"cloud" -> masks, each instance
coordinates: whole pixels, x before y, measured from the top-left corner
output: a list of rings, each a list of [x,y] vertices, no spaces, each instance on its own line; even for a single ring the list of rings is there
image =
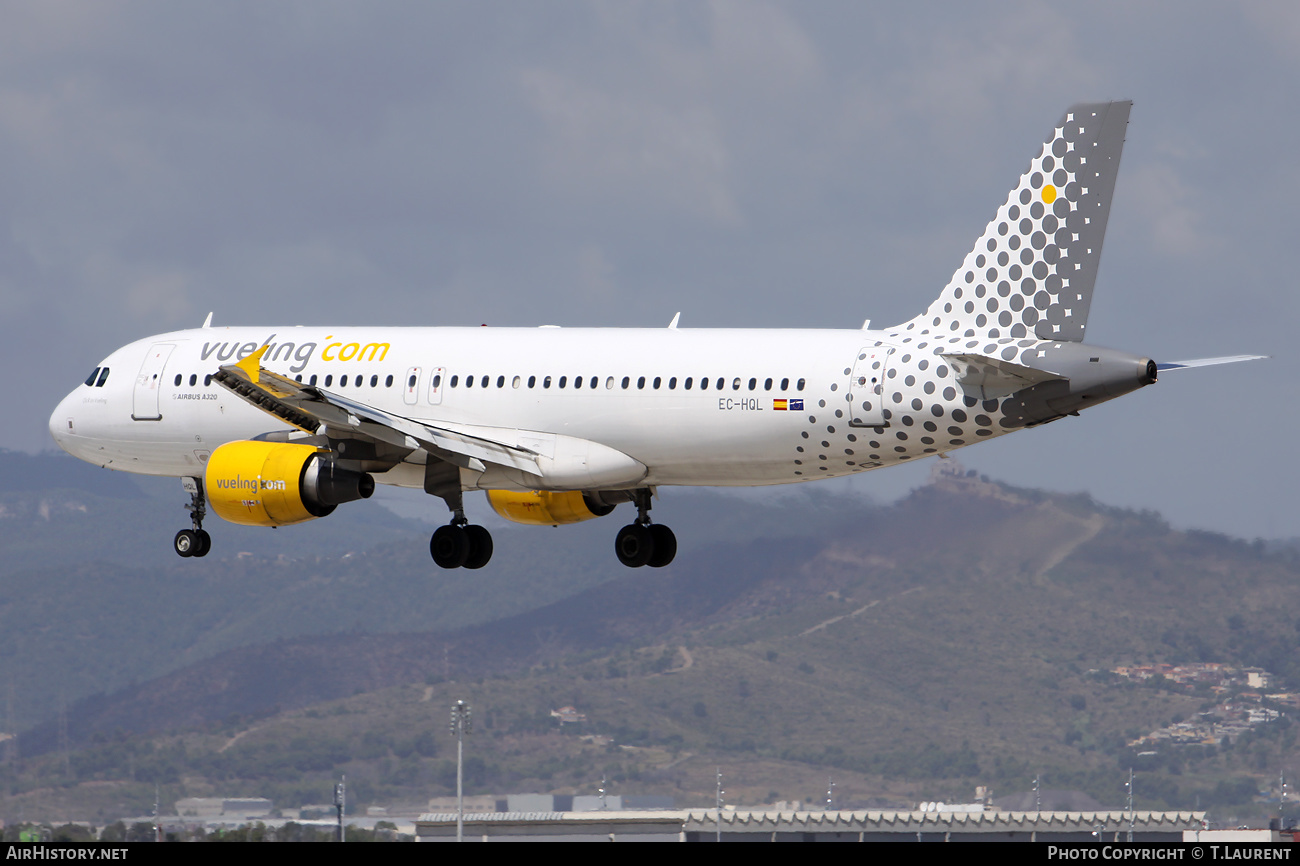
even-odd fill
[[[1197,193],[1171,165],[1147,161],[1120,175],[1126,189],[1120,190],[1126,206],[1141,215],[1140,222],[1148,236],[1151,248],[1168,257],[1201,256],[1223,249],[1219,239],[1206,232],[1203,209],[1199,206]]]
[[[662,205],[701,218],[724,223],[738,222],[740,214],[732,195],[727,174],[728,155],[718,120],[703,106],[672,107],[612,94],[553,72],[537,69],[523,73],[521,82],[551,133],[547,149],[549,175],[554,184],[587,196],[629,197]]]

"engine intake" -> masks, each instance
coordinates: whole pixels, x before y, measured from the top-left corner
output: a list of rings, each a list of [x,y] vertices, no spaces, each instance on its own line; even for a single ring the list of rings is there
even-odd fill
[[[210,455],[205,474],[205,489],[212,511],[225,520],[242,525],[273,526],[291,525],[328,515],[341,503],[370,497],[376,484],[369,474],[341,468],[333,461],[331,452],[307,445],[251,441],[237,441],[220,446]]]

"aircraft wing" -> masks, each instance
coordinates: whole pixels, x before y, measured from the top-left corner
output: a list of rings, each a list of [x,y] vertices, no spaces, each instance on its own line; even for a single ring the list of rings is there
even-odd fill
[[[1157,370],[1161,372],[1172,370],[1225,364],[1269,358],[1271,356],[1257,355],[1238,355],[1173,362],[1157,363]]]
[[[327,433],[335,438],[365,438],[412,450],[424,450],[451,463],[481,472],[489,463],[541,475],[536,453],[526,448],[425,423],[387,412],[364,403],[314,386],[309,386],[259,366],[264,347],[240,362],[220,367],[212,379],[246,401],[282,421],[312,434]]]

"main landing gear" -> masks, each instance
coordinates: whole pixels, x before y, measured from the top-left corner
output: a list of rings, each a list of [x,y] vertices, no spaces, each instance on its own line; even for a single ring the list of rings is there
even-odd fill
[[[182,557],[202,557],[207,555],[211,548],[211,539],[209,533],[202,529],[202,522],[206,512],[206,504],[201,480],[196,478],[182,478],[183,487],[191,494],[191,503],[184,507],[191,513],[193,528],[179,531],[174,538],[174,551]]]
[[[425,491],[443,499],[453,515],[450,524],[439,528],[433,533],[430,543],[430,553],[436,565],[447,569],[461,568],[478,569],[488,564],[493,552],[493,543],[490,533],[483,526],[469,525],[464,511],[459,468],[449,463],[431,460],[426,466]]]
[[[469,524],[462,511],[458,511],[451,524],[440,527],[433,533],[430,543],[430,552],[435,563],[442,568],[459,568],[480,569],[488,563],[493,553],[493,540],[488,530],[481,526]]]
[[[615,544],[616,555],[621,563],[629,567],[651,566],[655,568],[664,567],[673,561],[677,550],[677,542],[674,534],[668,526],[650,523],[651,494],[649,489],[635,490],[635,500],[638,510],[638,516],[634,522],[622,528],[617,534]]]

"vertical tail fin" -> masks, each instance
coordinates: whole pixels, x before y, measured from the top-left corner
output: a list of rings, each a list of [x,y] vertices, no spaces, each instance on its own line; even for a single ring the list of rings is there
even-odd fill
[[[1083,341],[1128,119],[1131,101],[1074,105],[1065,113],[938,299],[922,315],[905,324],[906,329],[956,337],[1009,338],[1035,337],[1043,340]]]

